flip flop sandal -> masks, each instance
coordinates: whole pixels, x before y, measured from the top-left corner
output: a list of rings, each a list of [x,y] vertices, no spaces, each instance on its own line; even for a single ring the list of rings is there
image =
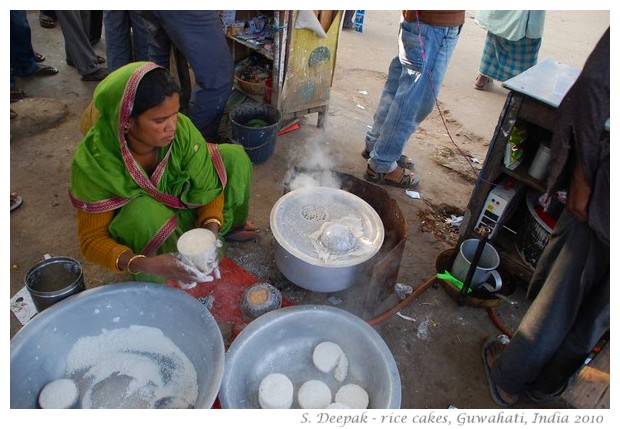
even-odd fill
[[[39,22],[41,27],[50,29],[55,27],[56,25],[56,21],[48,16],[43,14],[39,14]]]
[[[108,74],[108,70],[104,68],[100,68],[95,71],[95,72],[85,75],[82,76],[81,80],[86,81],[100,81],[106,78]]]
[[[397,164],[399,167],[411,170],[415,167],[415,165],[414,161],[410,158],[404,155],[401,155],[399,159],[397,160]],[[362,153],[362,157],[366,159],[370,159],[370,153],[366,148]]]
[[[534,390],[530,390],[526,391],[526,395],[532,402],[537,403],[545,403],[553,401],[559,399],[567,386],[566,381],[563,385],[554,392],[548,394],[540,391]]]
[[[518,398],[512,401],[507,400],[502,397],[497,385],[494,382],[491,377],[491,367],[488,362],[488,355],[490,348],[495,346],[497,344],[502,344],[499,340],[495,338],[490,338],[484,343],[482,351],[482,357],[483,365],[485,369],[487,379],[489,387],[490,394],[495,403],[503,407],[510,407],[514,405],[518,402]]]
[[[38,63],[45,61],[45,59],[46,59],[44,55],[37,52],[34,52],[34,61]]]
[[[98,64],[103,64],[106,62],[106,58],[102,57],[103,56],[96,55],[96,61],[94,61]],[[75,67],[75,64],[73,60],[69,58],[66,58],[65,60],[67,65],[71,67]]]
[[[18,208],[22,205],[23,201],[23,199],[20,194],[15,193],[11,193],[10,195],[11,199],[10,204],[10,210],[11,212]]]
[[[23,99],[28,97],[27,96],[26,94],[23,90],[16,88],[10,90],[10,100],[11,102],[15,102]]]
[[[376,172],[368,165],[363,177],[368,181],[378,184],[387,185],[393,186],[405,189],[411,188],[419,184],[420,180],[420,176],[415,176],[408,170],[403,168],[403,174],[398,182],[393,181],[386,178],[388,173],[380,173]]]
[[[494,80],[481,74],[479,74],[476,78],[474,82],[475,89],[480,90],[484,90],[491,86]]]
[[[35,77],[50,76],[54,75],[58,73],[58,69],[55,68],[50,66],[44,65],[39,65],[37,69],[34,72],[27,76],[28,77]]]

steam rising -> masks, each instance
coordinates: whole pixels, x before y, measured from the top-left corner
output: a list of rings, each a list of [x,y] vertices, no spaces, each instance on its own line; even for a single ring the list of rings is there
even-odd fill
[[[334,171],[337,164],[334,155],[330,153],[330,143],[326,141],[324,133],[317,133],[316,137],[307,140],[306,144],[300,145],[298,150],[290,152],[289,167],[284,177],[283,183],[285,192],[291,191],[306,187],[328,187],[342,190],[343,185],[341,176]],[[367,267],[358,273],[357,286],[340,291],[333,298],[339,299],[343,302],[340,306],[361,317],[372,317],[379,303],[378,299],[383,299],[382,292],[390,287],[380,278],[374,278],[371,267]],[[391,276],[398,272],[398,263],[390,262],[389,267],[381,277]],[[305,296],[306,300],[315,303],[324,303],[325,297],[322,293],[315,296]],[[386,230],[386,239],[394,235],[394,231]],[[392,237],[390,243],[396,243],[399,241]],[[312,201],[308,201],[308,208],[313,207]],[[348,189],[344,189],[350,192],[356,193]]]
[[[335,164],[333,157],[329,152],[328,143],[324,142],[324,136],[322,132],[315,138],[308,142],[301,151],[296,154],[297,158],[291,160],[291,164],[284,178],[284,182],[290,191],[306,187],[313,187],[322,186],[339,189],[341,188],[341,182],[337,174],[332,171]]]

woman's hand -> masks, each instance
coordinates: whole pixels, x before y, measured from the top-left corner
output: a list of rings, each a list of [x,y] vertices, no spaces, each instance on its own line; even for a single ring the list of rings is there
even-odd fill
[[[184,264],[180,261],[172,254],[163,254],[150,257],[142,257],[133,259],[129,265],[126,265],[126,271],[134,273],[140,272],[157,275],[167,279],[181,283],[188,284],[204,281],[204,279],[200,272]],[[129,261],[129,256],[126,261]]]

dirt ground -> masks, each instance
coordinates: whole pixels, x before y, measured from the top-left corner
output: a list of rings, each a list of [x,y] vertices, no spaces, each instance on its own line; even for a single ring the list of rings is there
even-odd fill
[[[20,79],[18,83],[32,98],[10,105],[18,114],[11,121],[10,164],[10,188],[24,196],[24,204],[10,216],[10,296],[23,289],[25,272],[46,254],[76,258],[82,264],[88,289],[129,279],[125,275],[112,274],[84,259],[78,249],[74,211],[67,196],[71,157],[80,137],[78,126],[80,114],[88,103],[95,84],[81,81],[76,71],[66,65],[60,29],[41,29],[34,11],[29,12],[35,49],[48,57],[46,63],[60,68],[58,76],[35,79]],[[328,169],[362,178],[366,162],[361,156],[364,136],[379,98],[389,60],[395,49],[396,11],[369,11],[365,33],[345,32],[341,38],[326,127],[316,129],[316,114],[301,119],[301,129],[278,137],[274,155],[264,163],[255,165],[250,218],[261,231],[257,242],[227,245],[227,255],[257,278],[278,286],[285,297],[297,303],[311,302],[332,305],[326,300],[334,294],[310,294],[292,284],[280,274],[273,259],[274,240],[269,227],[269,212],[283,192],[284,180],[291,168],[303,166],[319,153],[329,160]],[[439,105],[411,138],[405,151],[416,161],[415,172],[421,176],[420,199],[412,199],[401,189],[385,187],[404,214],[409,231],[397,282],[416,288],[435,274],[435,262],[441,252],[453,248],[459,233],[445,222],[451,214],[462,215],[470,196],[476,169],[481,168],[506,91],[496,87],[491,94],[472,94],[476,97],[489,97],[491,110],[472,110],[471,116],[486,116],[483,134],[467,128],[462,118],[454,117],[451,103],[457,103],[463,92],[475,92],[470,83],[468,88],[441,98]],[[484,369],[481,363],[481,347],[485,339],[501,333],[484,309],[458,305],[442,288],[434,285],[395,315],[375,326],[388,345],[397,363],[402,383],[402,408],[432,409],[459,408],[498,408],[489,395]],[[528,305],[522,288],[518,287],[511,297],[517,305],[503,303],[497,307],[497,314],[509,330],[515,330]],[[478,57],[483,34],[468,22],[471,29],[469,46],[474,46],[472,56]],[[399,301],[391,295],[385,302],[371,303],[378,316]],[[358,57],[365,48],[364,55],[377,52],[377,58],[368,65]],[[10,333],[11,338],[22,326],[11,313]],[[522,398],[516,408],[541,408]],[[567,408],[569,404],[560,401],[543,405],[547,408]],[[95,46],[99,54],[105,55],[104,39]],[[467,83],[475,77],[475,65],[468,72]],[[39,112],[42,116],[32,119],[33,112]],[[449,69],[449,75],[461,69]]]

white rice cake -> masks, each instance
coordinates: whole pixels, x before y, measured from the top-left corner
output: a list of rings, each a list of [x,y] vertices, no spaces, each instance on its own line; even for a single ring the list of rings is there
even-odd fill
[[[360,386],[356,384],[348,384],[341,387],[337,392],[335,396],[335,402],[343,403],[349,405],[353,409],[367,409],[369,402],[369,398],[367,392]]]
[[[318,344],[314,349],[312,357],[315,367],[325,374],[334,371],[334,377],[341,382],[345,380],[348,370],[348,359],[340,346],[332,341],[326,341]]]
[[[293,385],[289,378],[285,375],[280,373],[272,373],[263,378],[259,386],[259,403],[262,409],[287,409],[291,407],[293,400]]]
[[[336,402],[334,402],[327,406],[327,409],[350,409],[352,408],[348,405],[343,403]]]
[[[302,384],[298,392],[297,398],[299,405],[302,409],[325,409],[332,401],[332,393],[328,386],[323,382],[319,380],[309,380]]]
[[[39,404],[42,409],[68,409],[76,406],[79,394],[79,390],[77,385],[74,380],[67,378],[54,380],[43,387],[38,397]]]

